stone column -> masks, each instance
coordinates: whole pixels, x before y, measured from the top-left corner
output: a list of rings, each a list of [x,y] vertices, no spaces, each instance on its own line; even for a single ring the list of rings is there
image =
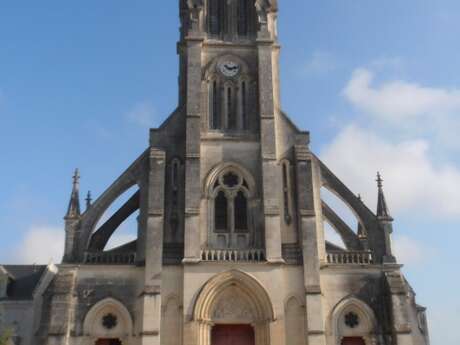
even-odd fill
[[[321,224],[317,218],[322,216],[320,206],[317,204],[320,199],[320,185],[318,176],[315,172],[314,160],[306,146],[297,146],[295,152],[297,185],[298,191],[297,195],[298,199],[300,235],[302,242],[302,246],[304,270],[304,279],[306,298],[307,336],[309,345],[326,345],[325,326],[322,304],[322,297],[320,277],[320,263],[323,250],[320,248],[325,244],[321,244],[322,232],[320,228]]]
[[[150,148],[149,164],[147,214],[145,238],[145,283],[144,288],[140,296],[141,300],[142,317],[141,322],[141,345],[160,345],[161,305],[161,283],[163,248],[164,199],[165,171],[165,152],[154,148]]]
[[[195,263],[200,261],[200,248],[201,244],[200,233],[200,202],[201,198],[200,153],[201,117],[201,80],[202,64],[201,59],[203,38],[188,37],[183,48],[187,50],[187,85],[186,108],[186,146],[185,169],[185,206],[184,263]]]
[[[281,183],[280,169],[277,163],[276,154],[275,119],[273,79],[273,66],[272,55],[274,42],[270,40],[264,40],[260,39],[258,42],[259,96],[260,128],[261,142],[262,178],[265,226],[265,240],[267,260],[272,263],[283,263],[281,247],[282,242],[281,235],[281,224],[279,204],[279,196],[278,189],[272,187]]]
[[[253,324],[255,336],[255,345],[270,345],[270,326],[266,320],[261,320],[263,321],[259,321],[254,324]]]
[[[197,345],[211,345],[211,333],[213,325],[212,322],[206,321],[201,321],[199,322],[198,323],[198,340]]]

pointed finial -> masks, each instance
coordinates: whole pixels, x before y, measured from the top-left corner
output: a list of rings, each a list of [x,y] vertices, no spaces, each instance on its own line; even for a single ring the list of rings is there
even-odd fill
[[[79,169],[77,168],[74,173],[73,178],[73,185],[74,187],[79,186],[80,174]]]
[[[80,207],[79,192],[79,188],[80,174],[79,169],[76,169],[73,176],[73,185],[72,189],[71,196],[67,212],[65,218],[75,218],[80,216]]]
[[[393,220],[391,216],[390,215],[386,200],[383,189],[383,180],[381,175],[379,171],[377,174],[377,180],[376,180],[378,188],[378,197],[377,212],[377,216],[380,218],[392,221]]]
[[[378,187],[380,190],[383,189],[383,183],[384,181],[381,176],[380,172],[377,172],[377,179],[376,181],[378,185]]]
[[[358,194],[357,197],[359,201],[362,201],[362,197],[361,194]]]
[[[86,204],[86,209],[89,209],[91,206],[92,200],[91,191],[88,191],[86,199],[85,198]]]

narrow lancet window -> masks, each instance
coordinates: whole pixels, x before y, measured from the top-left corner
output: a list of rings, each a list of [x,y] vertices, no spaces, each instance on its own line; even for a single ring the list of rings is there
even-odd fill
[[[209,34],[215,38],[221,38],[224,33],[225,33],[227,24],[226,15],[228,13],[227,4],[227,0],[208,0],[208,15],[207,13],[208,21],[208,30]]]
[[[222,26],[221,17],[221,9],[219,9],[223,6],[221,5],[222,1],[220,0],[209,0],[208,11],[208,18],[209,34],[218,36],[221,32],[221,24]]]
[[[178,177],[179,171],[178,173],[179,167],[180,162],[176,159],[175,159],[172,164],[172,169],[171,180],[173,189],[176,190],[178,189]]]
[[[213,129],[219,129],[221,126],[219,107],[219,97],[218,86],[216,81],[213,81],[212,86],[210,92],[210,107],[211,123],[210,127]]]
[[[232,130],[237,128],[237,120],[235,114],[233,95],[232,88],[228,86],[227,93],[227,113],[228,129],[232,129]]]
[[[172,189],[171,202],[170,224],[174,234],[177,232],[178,224],[178,205],[179,183],[179,174],[180,162],[178,159],[174,159],[172,163],[171,172],[171,191]]]
[[[226,196],[224,192],[220,191],[217,196],[215,200],[215,231],[218,232],[227,232],[228,230],[228,204]]]
[[[247,129],[247,90],[246,83],[247,82],[243,81],[241,87],[241,112],[242,110],[241,119],[242,123],[241,125],[242,129]]]
[[[286,223],[286,224],[290,224],[292,219],[292,218],[290,214],[290,194],[289,181],[289,164],[285,161],[282,165],[283,190],[284,212],[284,219]]]
[[[237,14],[238,18],[238,35],[241,37],[247,36],[248,32],[248,11],[251,1],[245,0],[238,0]]]
[[[248,230],[248,205],[247,200],[243,192],[241,191],[240,190],[234,200],[234,208],[235,226],[235,230],[238,232],[244,232]]]

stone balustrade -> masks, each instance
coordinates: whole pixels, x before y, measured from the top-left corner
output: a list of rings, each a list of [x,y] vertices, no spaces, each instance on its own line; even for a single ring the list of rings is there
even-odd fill
[[[265,253],[264,249],[250,249],[246,250],[234,249],[205,249],[201,251],[201,261],[227,262],[263,262],[266,260]]]
[[[131,265],[135,263],[136,257],[136,253],[130,252],[132,253],[122,253],[100,252],[85,252],[84,262],[87,264],[102,264],[125,265]]]
[[[344,265],[366,265],[373,264],[373,259],[372,252],[368,251],[329,251],[327,254],[327,264]]]

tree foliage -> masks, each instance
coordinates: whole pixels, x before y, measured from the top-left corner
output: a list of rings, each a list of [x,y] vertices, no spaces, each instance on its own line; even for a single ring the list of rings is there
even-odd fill
[[[9,341],[12,335],[12,331],[9,329],[5,329],[0,332],[0,345],[8,345],[8,341]]]

